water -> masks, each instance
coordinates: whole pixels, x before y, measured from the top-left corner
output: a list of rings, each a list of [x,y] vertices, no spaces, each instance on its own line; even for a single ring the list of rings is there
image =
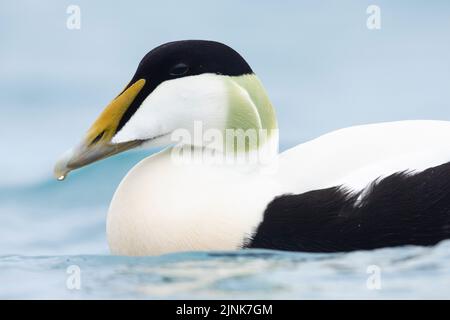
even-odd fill
[[[366,8],[372,1],[349,1],[344,4],[334,1],[287,1],[280,5],[273,1],[245,2],[234,0],[215,2],[203,0],[193,2],[153,1],[118,2],[78,0],[82,16],[81,30],[75,31],[66,29],[66,9],[73,1],[0,1],[0,109],[1,113],[0,142],[0,298],[359,298],[450,298],[448,241],[431,248],[409,247],[331,255],[259,251],[186,253],[144,258],[113,257],[109,255],[105,234],[106,213],[114,190],[127,171],[150,152],[127,152],[72,173],[63,181],[57,181],[52,174],[54,164],[59,155],[76,144],[99,113],[130,79],[141,57],[150,49],[162,43],[178,39],[210,39],[225,42],[243,54],[264,84],[277,110],[283,149],[338,128],[365,123],[406,119],[450,119],[450,44],[448,40],[450,3],[446,0],[412,5],[409,1],[377,1],[382,10],[382,30],[373,32],[366,29]],[[82,290],[68,291],[66,270],[72,264],[81,268]],[[381,267],[381,290],[368,290],[366,286],[368,265]]]
[[[312,254],[257,250],[249,250],[238,252],[226,252],[182,253],[155,257],[133,258],[104,255],[62,256],[4,256],[0,257],[1,281],[0,298],[11,298],[120,299],[325,299],[432,299],[449,298],[450,272],[450,241],[431,248],[410,247],[343,254]],[[367,269],[371,265],[377,265],[381,271],[381,289],[369,290],[366,283],[368,278]],[[81,271],[80,290],[69,289],[66,283],[68,266],[78,266]]]

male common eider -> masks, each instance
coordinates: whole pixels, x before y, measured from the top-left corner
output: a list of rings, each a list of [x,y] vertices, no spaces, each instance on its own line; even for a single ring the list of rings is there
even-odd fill
[[[129,149],[139,147],[168,146],[164,150],[141,161],[126,176],[116,190],[109,209],[107,221],[107,238],[112,253],[123,255],[152,255],[179,251],[202,250],[228,250],[244,248],[261,248],[315,252],[335,252],[405,245],[432,245],[450,237],[450,161],[450,121],[405,121],[356,126],[335,131],[278,154],[278,136],[275,112],[261,83],[245,60],[233,49],[219,42],[190,40],[167,43],[152,50],[143,58],[129,84],[107,107],[88,131],[80,145],[66,153],[55,166],[55,176],[61,180],[72,170]]]

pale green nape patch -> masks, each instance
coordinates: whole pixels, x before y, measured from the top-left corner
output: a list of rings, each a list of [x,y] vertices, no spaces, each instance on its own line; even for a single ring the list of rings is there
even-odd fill
[[[258,109],[246,89],[239,85],[235,80],[238,77],[225,77],[225,83],[227,88],[228,117],[225,125],[226,129],[241,129],[245,130],[252,129],[262,129],[262,124]]]
[[[257,76],[253,74],[248,74],[246,75],[230,77],[233,81],[246,90],[257,109],[261,122],[263,129],[269,130],[278,128],[277,123],[276,115],[275,111],[263,86],[261,82]]]
[[[267,133],[267,138],[271,137],[273,133],[277,128],[277,122],[275,112],[273,107],[262,84],[255,74],[251,74],[239,76],[229,76],[225,77],[225,83],[227,87],[228,95],[228,117],[226,123],[226,129],[241,130],[246,131],[253,128],[258,133],[261,129],[265,129]],[[258,136],[256,148],[265,143]],[[251,150],[250,149],[246,140],[245,151]],[[229,141],[226,141],[227,145],[229,145]]]

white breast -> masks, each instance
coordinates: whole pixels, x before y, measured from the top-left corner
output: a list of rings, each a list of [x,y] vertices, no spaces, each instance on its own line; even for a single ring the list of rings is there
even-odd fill
[[[107,224],[107,235],[111,253],[123,255],[152,255],[179,251],[202,250],[233,250],[241,247],[246,237],[251,235],[261,220],[266,205],[279,192],[278,185],[267,176],[249,172],[243,172],[224,166],[174,163],[170,157],[171,148],[158,154],[144,159],[130,171],[120,184],[113,198],[108,215]]]

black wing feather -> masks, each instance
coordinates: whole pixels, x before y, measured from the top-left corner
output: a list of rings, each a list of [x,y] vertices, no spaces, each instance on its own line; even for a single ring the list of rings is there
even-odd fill
[[[406,245],[433,245],[442,240],[450,238],[450,163],[446,163],[415,174],[404,172],[399,172],[373,182],[363,193],[353,194],[341,187],[318,190],[296,195],[284,195],[276,198],[267,206],[262,223],[258,227],[253,237],[247,241],[246,247],[311,252],[340,252]]]

